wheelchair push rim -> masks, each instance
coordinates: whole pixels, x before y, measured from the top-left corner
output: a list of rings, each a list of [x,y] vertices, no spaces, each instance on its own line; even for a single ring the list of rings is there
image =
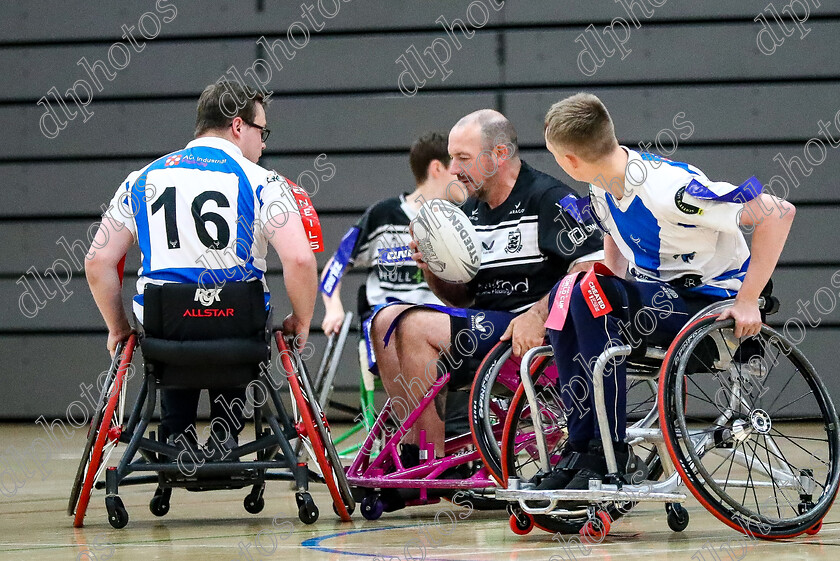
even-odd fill
[[[764,324],[758,337],[737,339],[733,335],[734,320],[717,321],[717,316],[699,318],[683,329],[669,348],[660,378],[660,420],[665,443],[682,480],[702,505],[725,524],[747,535],[772,539],[794,537],[818,525],[832,505],[838,489],[840,442],[837,414],[825,388],[814,369],[798,349],[772,328]],[[804,415],[794,415],[793,405],[800,410],[819,414],[825,438],[814,437],[812,432],[798,435],[796,422],[806,420]]]
[[[100,404],[91,423],[86,444],[75,479],[68,507],[68,515],[74,516],[74,527],[82,527],[94,484],[106,467],[111,454],[118,444],[123,424],[126,388],[125,375],[130,367],[136,342],[136,335],[132,334],[126,342],[118,345],[105,383],[100,396]]]
[[[336,512],[342,521],[350,521],[351,517],[343,494],[339,489],[343,469],[339,462],[336,468],[328,459],[324,451],[333,444],[330,440],[324,441],[315,420],[316,412],[314,408],[317,404],[312,394],[306,394],[299,377],[306,375],[291,361],[290,356],[294,356],[280,332],[276,332],[275,336],[279,354],[288,379],[293,400],[293,407],[300,422],[297,427],[299,435],[309,455],[316,463],[329,490]],[[341,476],[337,473],[341,469]],[[349,494],[349,485],[346,492]]]

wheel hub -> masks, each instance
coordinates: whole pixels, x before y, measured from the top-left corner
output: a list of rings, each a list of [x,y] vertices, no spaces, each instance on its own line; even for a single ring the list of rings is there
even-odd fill
[[[767,434],[770,432],[772,425],[771,419],[768,413],[762,409],[754,409],[750,415],[750,422],[753,429],[760,434]]]

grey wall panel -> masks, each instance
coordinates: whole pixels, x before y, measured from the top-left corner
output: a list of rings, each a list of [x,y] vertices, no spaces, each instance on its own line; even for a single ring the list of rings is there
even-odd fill
[[[190,94],[198,95],[206,85],[223,77],[236,80],[236,72],[250,87],[256,87],[253,72],[248,70],[257,58],[258,46],[253,40],[182,41],[150,44],[140,53],[133,53],[129,65],[115,73],[110,65],[110,82],[101,67],[95,73],[99,86],[78,63],[83,56],[90,64],[106,59],[107,51],[101,46],[20,47],[0,50],[0,74],[23,78],[12,82],[0,94],[0,99],[31,99],[33,104],[55,86],[62,95],[80,78],[94,87],[94,99],[100,96],[122,96],[139,97]],[[274,58],[264,52],[260,57],[267,63],[254,68],[266,91],[282,91],[388,88],[398,92],[398,79],[405,66],[394,61],[413,45],[422,54],[435,38],[422,34],[402,34],[384,36],[316,37],[289,62],[279,49]],[[437,72],[428,82],[430,86],[487,85],[497,83],[500,77],[495,34],[484,32],[463,43],[460,50],[450,47],[449,55],[441,44],[436,47],[448,78],[441,80],[444,71],[436,68],[429,55],[423,55],[431,73]],[[421,73],[421,67],[408,55],[415,73]],[[231,65],[236,69],[230,74],[226,74]],[[405,87],[414,87],[409,79]],[[270,44],[276,37],[268,37]]]
[[[146,11],[155,11],[155,2],[148,0],[127,5],[117,4],[98,4],[94,10],[89,3],[79,0],[56,3],[49,0],[11,0],[12,5],[8,7],[0,24],[0,36],[26,40],[80,39],[87,38],[121,40],[121,25],[136,26],[139,18]],[[254,0],[172,0],[178,11],[175,19],[162,26],[161,37],[184,34],[206,36],[221,33],[285,34],[290,25],[297,21],[305,21],[301,14],[301,2],[258,2]],[[436,28],[435,20],[443,14],[449,21],[455,18],[464,19],[469,0],[437,0],[401,2],[398,9],[388,0],[346,2],[333,0],[320,0],[327,14],[337,12],[331,19],[322,17],[316,7],[313,16],[316,24],[325,26],[323,31],[404,28]],[[491,18],[487,25],[501,21],[501,13],[489,8],[489,0],[484,0]],[[160,9],[160,15],[170,19],[171,13]],[[316,6],[316,0],[308,0],[306,4]],[[474,19],[481,17],[475,8]],[[258,5],[264,6],[262,12],[257,9]],[[66,25],[71,20],[78,25]],[[312,33],[312,24],[306,26]],[[142,40],[135,29],[138,40]]]
[[[614,120],[619,141],[642,141],[653,143],[661,130],[673,127],[673,117],[680,112],[686,112],[685,118],[694,124],[695,130],[690,138],[692,142],[704,141],[757,140],[767,141],[796,138],[808,139],[817,135],[819,120],[831,121],[837,112],[836,84],[797,84],[793,85],[729,86],[699,86],[646,88],[586,88],[602,99]],[[543,125],[546,112],[553,103],[576,93],[578,89],[510,92],[505,94],[506,112],[517,128],[520,142],[544,145]],[[688,134],[688,128],[678,132]]]
[[[230,40],[226,41],[207,41],[151,42],[139,53],[131,51],[127,67],[117,71],[108,60],[108,49],[102,45],[45,46],[0,49],[0,71],[3,75],[20,76],[21,80],[12,81],[2,93],[0,99],[31,99],[33,104],[55,86],[64,97],[67,89],[73,87],[75,81],[81,79],[93,87],[93,97],[106,96],[139,96],[185,94],[199,94],[206,85],[216,81],[233,65],[242,72],[252,64],[256,50],[256,43],[248,40]],[[91,66],[99,60],[104,62],[108,73],[99,64],[94,74],[98,85],[78,62],[84,57]],[[114,54],[115,60],[122,64],[122,55]],[[86,96],[79,87],[79,94]]]
[[[5,187],[0,192],[0,214],[7,216],[98,214],[100,205],[107,203],[119,184],[129,172],[147,165],[148,160],[130,160],[0,164],[0,176]],[[753,174],[765,182],[777,174],[785,178],[788,185],[787,199],[795,203],[801,201],[840,202],[840,189],[837,178],[840,174],[840,158],[827,157],[824,164],[814,167],[810,177],[796,176],[799,186],[794,187],[781,164],[774,158],[780,153],[786,162],[793,156],[803,157],[803,146],[755,147],[736,146],[715,148],[682,146],[670,158],[695,164],[713,179],[739,182]],[[408,166],[408,148],[403,155],[388,154],[330,155],[320,163],[335,165],[335,175],[326,181],[320,180],[312,199],[319,212],[346,209],[363,209],[378,201],[414,189],[414,180]],[[316,188],[300,174],[307,171],[315,172],[314,157],[302,156],[291,157],[269,156],[260,161],[263,166],[277,170],[294,181],[301,180],[310,192]],[[527,149],[522,152],[523,158],[539,169],[562,179],[571,185],[573,181],[563,173],[546,150]],[[326,177],[330,171],[317,171],[319,177]]]
[[[505,19],[507,23],[579,23],[583,26],[592,21],[607,22],[616,17],[628,18],[628,14],[620,3],[603,2],[540,0],[531,0],[515,1],[508,0],[506,4]],[[742,0],[738,2],[730,2],[726,0],[706,0],[702,2],[694,2],[690,0],[671,0],[659,7],[654,7],[651,3],[644,1],[640,2],[646,7],[650,18],[646,18],[636,0],[634,12],[643,27],[646,22],[651,22],[684,18],[699,18],[716,20],[730,18],[753,18],[764,10],[768,3],[764,0]],[[820,7],[812,10],[811,15],[840,15],[840,7],[821,2]],[[632,3],[626,0],[626,4]]]
[[[0,273],[11,274],[23,273],[33,266],[43,274],[44,269],[51,266],[56,259],[70,260],[67,253],[57,242],[62,237],[72,245],[77,239],[88,245],[86,231],[94,222],[83,220],[58,220],[56,221],[31,221],[27,222],[9,221],[0,222],[0,239],[13,241],[10,243],[0,244]],[[321,267],[336,248],[342,236],[356,221],[358,217],[354,215],[326,215],[321,217],[322,230],[327,251],[315,254]],[[139,252],[135,245],[129,255],[126,267],[130,272],[139,266]],[[269,267],[279,269],[279,259],[270,249],[269,256]],[[82,253],[80,249],[76,251],[77,261]]]
[[[790,162],[793,156],[803,160],[803,145],[792,147],[783,144],[777,147],[755,146],[701,147],[680,145],[674,153],[668,156],[672,160],[687,162],[695,165],[715,181],[728,181],[737,185],[753,175],[765,184],[778,175],[782,178],[787,189],[776,179],[771,187],[776,194],[794,203],[805,201],[840,202],[840,159],[831,151],[822,165],[812,166],[805,162],[811,172],[810,176],[805,177],[794,167],[794,176],[797,186],[780,161]],[[581,192],[586,192],[586,185],[574,181],[561,170],[547,150],[529,150],[522,151],[522,157],[532,165],[543,171],[561,179]],[[630,147],[638,151],[642,149],[637,145]],[[652,152],[659,153],[653,146]]]
[[[105,345],[105,333],[101,335],[59,335],[9,336],[0,338],[0,368],[6,374],[3,407],[0,411],[0,420],[15,419],[34,420],[42,415],[49,421],[63,419],[68,430],[74,430],[66,421],[68,408],[73,401],[82,402],[88,415],[92,408],[82,394],[87,386],[93,385],[99,374],[110,365]],[[345,390],[339,400],[350,405],[358,406],[358,390],[359,370],[354,335],[350,335],[336,378],[337,391]],[[138,351],[133,362],[139,376],[132,376],[127,385],[128,399],[127,409],[132,405],[139,390],[142,371],[142,360]],[[311,340],[317,352],[306,362],[313,376],[326,345],[326,337],[313,333]],[[288,406],[288,390],[284,382],[279,392]],[[207,415],[206,393],[199,408],[200,414]],[[80,422],[82,410],[74,406],[69,409]],[[333,419],[343,414],[328,410],[329,419]],[[56,428],[53,433],[61,437],[60,429]]]
[[[85,279],[82,275],[76,275],[66,287],[66,292],[73,293],[64,300],[60,294],[48,299],[36,288],[32,288],[46,303],[34,317],[28,317],[21,311],[19,301],[27,286],[14,282],[18,279],[0,279],[0,330],[28,331],[90,329],[104,329],[104,324],[97,310]],[[840,306],[834,306],[830,294],[840,298],[840,269],[831,267],[799,268],[793,265],[779,268],[774,274],[774,295],[780,299],[782,307],[779,313],[769,318],[771,325],[782,325],[790,318],[798,318],[816,326],[822,322],[840,324]],[[273,269],[267,277],[275,312],[274,323],[278,326],[291,310],[282,275]],[[356,296],[359,286],[364,284],[366,277],[362,271],[354,271],[343,278],[341,295],[345,310],[356,313]],[[131,313],[131,298],[135,293],[136,276],[126,277],[123,293],[123,299],[127,312]],[[316,303],[312,329],[319,329],[324,315],[324,308],[320,295]],[[27,274],[26,278],[31,286],[37,287],[32,276]],[[25,305],[30,312],[35,310],[27,297]],[[55,291],[55,285],[51,282],[46,286]]]
[[[73,401],[83,401],[80,384],[92,384],[99,372],[108,367],[108,358],[104,346],[105,334],[78,336],[9,336],[0,338],[0,368],[6,374],[3,407],[0,418],[33,420],[43,414],[48,420],[65,417],[68,406]],[[818,329],[807,329],[804,340],[797,346],[810,360],[826,385],[830,395],[836,400],[840,393],[840,378],[832,374],[836,371],[836,355],[834,351],[840,338],[840,329]],[[359,374],[355,338],[351,333],[341,359],[335,386],[346,391],[340,400],[351,405],[356,405]],[[317,352],[308,362],[309,370],[314,373],[318,366],[325,344],[325,337],[313,334],[312,340]],[[138,379],[132,378],[128,385],[131,404],[139,386]],[[331,420],[341,415],[332,410],[328,415]],[[799,411],[800,415],[813,412]],[[134,363],[140,367],[139,359]]]
[[[493,94],[440,94],[420,95],[410,98],[399,94],[331,97],[290,97],[275,105],[277,120],[270,122],[273,134],[270,140],[271,149],[275,151],[290,150],[329,151],[334,149],[387,148],[406,145],[412,139],[426,131],[449,127],[470,111],[495,105]],[[128,154],[156,154],[178,149],[192,138],[195,115],[195,102],[191,101],[126,103],[106,102],[90,105],[95,114],[84,124],[80,115],[52,140],[46,140],[38,127],[43,112],[41,107],[0,106],[0,127],[19,140],[5,151],[3,158],[67,156],[97,156]]]
[[[114,4],[98,4],[95,9],[82,0],[55,3],[48,0],[11,0],[0,23],[0,36],[26,40],[101,38],[121,41],[121,25],[136,26],[138,18],[146,11],[154,11],[154,1],[138,2],[130,5]],[[257,11],[257,1],[211,0],[176,0],[171,2],[179,9],[176,18],[163,26],[161,35],[230,33],[241,32],[259,34],[283,32],[295,21],[303,21],[299,2],[265,2],[263,11]],[[322,18],[315,10],[316,23],[325,23],[324,31],[402,28],[436,28],[435,20],[442,14],[451,22],[454,18],[464,19],[469,0],[402,1],[396,10],[388,0],[342,3],[325,0],[321,2],[328,11],[339,5],[339,11],[333,19]],[[504,22],[515,24],[575,23],[584,26],[591,21],[605,22],[617,17],[628,18],[627,13],[620,5],[606,2],[538,0],[482,0],[491,15],[490,24]],[[689,0],[671,0],[661,7],[653,9],[646,3],[652,14],[647,20],[638,7],[635,12],[641,23],[684,18],[724,19],[734,17],[751,19],[763,11],[767,4],[765,0],[746,0],[738,2],[719,0],[696,2]],[[812,10],[811,15],[839,15],[840,8],[822,1],[820,7]],[[501,12],[490,9],[491,3],[505,6]],[[68,26],[67,20],[78,24]],[[480,17],[476,8],[474,18]]]
[[[0,164],[0,178],[4,188],[0,190],[0,216],[15,217],[51,215],[57,217],[82,214],[95,215],[100,214],[100,206],[108,203],[122,180],[132,171],[144,167],[150,161],[138,160],[57,162],[50,163]],[[316,170],[314,157],[303,156],[293,157],[274,156],[263,158],[260,164],[270,169],[275,169],[293,181],[300,181],[312,195],[313,204],[319,212],[348,209],[363,209],[380,200],[414,190],[415,184],[408,163],[408,148],[403,155],[351,155],[327,156],[327,160],[319,160],[318,166],[335,165],[335,175],[329,179],[330,170]],[[301,176],[306,170],[314,173],[320,178],[317,187],[312,183],[308,174]]]
[[[607,50],[592,46],[604,65],[598,68],[587,58],[583,60],[585,73],[579,68],[578,57],[585,46],[575,40],[585,31],[583,27],[571,29],[506,31],[506,83],[514,85],[534,83],[543,84],[555,82],[580,83],[586,88],[595,83],[620,81],[645,82],[684,80],[694,82],[711,79],[790,78],[796,76],[837,76],[840,71],[840,62],[834,54],[840,50],[840,39],[835,32],[835,22],[808,22],[811,31],[803,41],[796,34],[769,56],[758,50],[755,33],[762,28],[757,23],[729,24],[679,24],[633,29],[625,41],[625,31],[617,27],[615,32],[624,43],[619,49],[609,35],[602,34],[600,25],[598,32]],[[584,34],[588,41],[594,43],[590,33]],[[682,44],[685,48],[662,48]]]

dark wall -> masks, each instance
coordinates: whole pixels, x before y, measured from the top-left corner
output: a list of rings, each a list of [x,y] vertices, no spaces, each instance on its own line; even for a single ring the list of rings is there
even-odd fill
[[[505,112],[517,127],[524,158],[542,170],[564,177],[542,145],[542,118],[550,103],[584,88],[601,96],[612,112],[620,140],[630,146],[650,143],[653,151],[696,164],[714,179],[739,182],[752,175],[767,183],[798,206],[797,217],[775,279],[784,306],[773,322],[781,326],[792,316],[808,323],[796,302],[812,301],[819,288],[829,287],[832,274],[840,268],[838,234],[840,154],[824,140],[825,156],[813,141],[805,158],[806,142],[820,136],[821,122],[840,141],[839,7],[826,1],[797,16],[805,22],[797,28],[786,15],[787,35],[769,15],[767,32],[756,19],[768,0],[669,1],[660,7],[636,0],[633,11],[638,27],[618,1],[506,0],[454,1],[322,1],[335,17],[313,16],[321,32],[307,24],[308,40],[289,61],[276,49],[280,69],[263,46],[279,39],[291,50],[287,29],[303,19],[299,3],[265,0],[104,3],[12,0],[6,4],[0,26],[0,129],[6,134],[0,157],[0,366],[5,385],[0,400],[0,418],[62,417],[68,403],[78,397],[79,385],[105,366],[105,331],[81,273],[73,268],[66,299],[57,294],[31,319],[18,308],[26,272],[32,267],[42,275],[58,259],[71,261],[57,240],[86,240],[86,232],[123,177],[153,158],[183,146],[191,139],[195,101],[202,88],[233,68],[243,76],[258,58],[268,62],[255,68],[274,94],[267,116],[272,132],[262,163],[295,180],[323,153],[335,167],[335,177],[320,183],[312,199],[321,216],[329,251],[368,204],[412,187],[406,148],[422,131],[447,130],[461,115],[488,106]],[[840,386],[833,369],[840,315],[822,292],[823,313],[816,313],[801,345],[837,396]],[[430,76],[413,96],[403,95],[396,82],[405,67],[396,61],[414,45],[419,53],[434,45],[447,73],[424,55]],[[84,112],[68,100],[69,119],[48,91],[63,93],[74,85],[83,102],[87,83],[92,99]],[[337,382],[347,391],[357,386],[358,367],[349,346]],[[282,279],[275,255],[269,279],[278,307],[283,308]],[[153,39],[144,40],[135,28],[136,52],[120,29],[140,24]],[[66,127],[58,131],[39,102],[45,95]],[[436,21],[466,20],[469,38],[458,28],[450,35]],[[351,274],[344,283],[349,304],[362,276]],[[90,65],[102,60],[93,80],[77,62],[83,57]],[[619,46],[603,28],[613,22],[615,38],[626,41]],[[131,253],[128,272],[138,269],[137,252]],[[325,338],[316,332],[312,337],[320,352]],[[782,166],[796,156],[805,166]],[[410,68],[424,79],[417,61]],[[679,142],[673,154],[668,138]]]

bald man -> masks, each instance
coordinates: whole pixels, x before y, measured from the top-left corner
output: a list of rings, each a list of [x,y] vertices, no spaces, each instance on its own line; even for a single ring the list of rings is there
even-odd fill
[[[588,268],[592,262],[603,259],[602,244],[594,226],[577,232],[567,229],[579,225],[556,203],[574,191],[562,182],[536,170],[520,159],[515,128],[502,114],[489,109],[471,113],[458,121],[449,133],[448,148],[453,160],[450,171],[455,177],[450,190],[462,192],[462,209],[475,227],[482,249],[482,264],[475,278],[467,284],[452,284],[439,279],[429,269],[413,242],[414,258],[433,292],[451,308],[434,310],[426,306],[392,305],[378,311],[373,321],[373,339],[382,382],[393,402],[395,415],[401,416],[400,407],[413,408],[441,374],[450,372],[452,385],[469,385],[483,358],[498,341],[512,338],[513,354],[520,356],[531,347],[543,345],[548,292],[567,273]],[[435,456],[443,457],[444,429],[441,407],[425,409],[413,430],[404,438],[401,457],[405,467],[419,463],[419,430],[426,430],[426,441],[434,444]],[[387,346],[382,339],[396,318],[396,325]]]

